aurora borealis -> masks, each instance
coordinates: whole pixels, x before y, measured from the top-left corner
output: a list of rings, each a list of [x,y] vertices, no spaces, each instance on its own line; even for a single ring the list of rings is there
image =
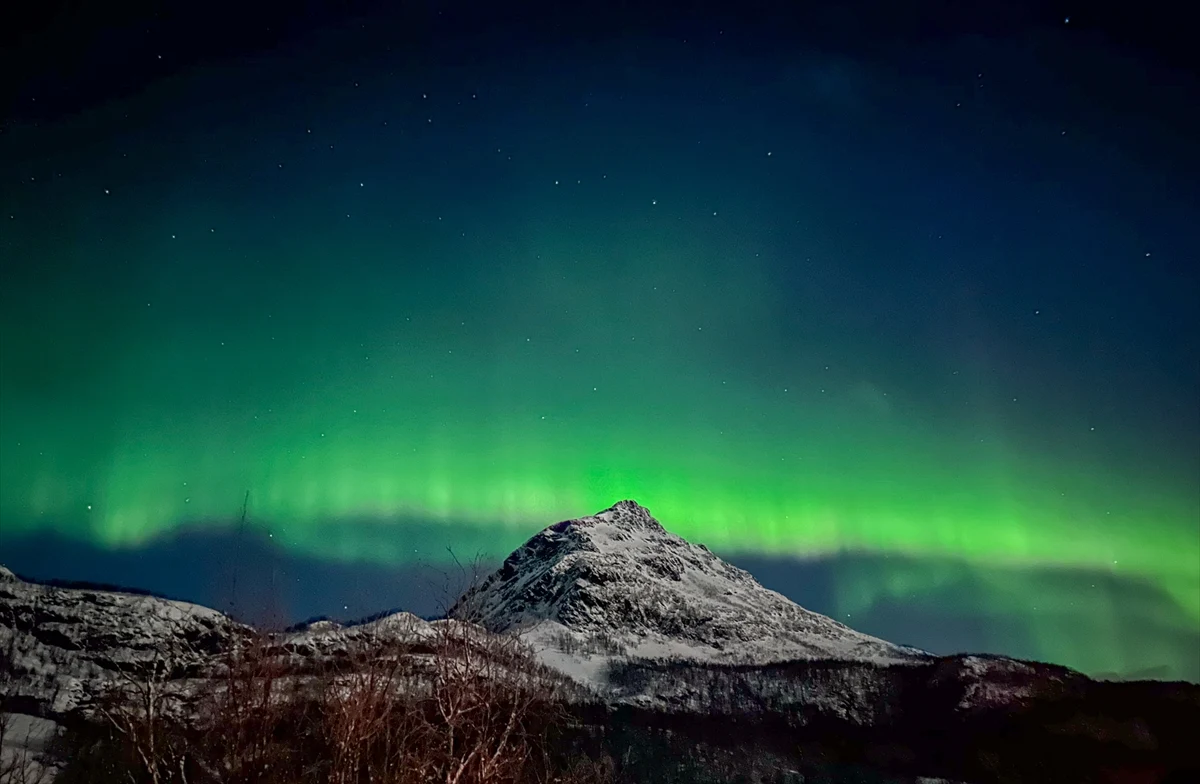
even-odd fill
[[[1195,80],[1164,63],[1117,52],[1100,31],[1037,19],[990,37],[955,29],[917,38],[858,29],[835,19],[801,37],[791,26],[699,14],[665,21],[573,18],[490,27],[465,13],[426,11],[412,18],[384,10],[310,23],[273,44],[180,55],[181,28],[159,26],[116,55],[126,89],[58,90],[59,73],[28,68],[0,143],[0,562],[61,578],[44,543],[62,541],[125,564],[182,536],[233,532],[247,490],[251,534],[286,557],[365,571],[447,563],[447,550],[501,557],[543,526],[633,497],[675,533],[707,545],[807,607],[935,649],[939,640],[1068,664],[1092,672],[1200,679],[1200,381],[1197,257],[1200,203]],[[138,571],[104,579],[138,584]]]

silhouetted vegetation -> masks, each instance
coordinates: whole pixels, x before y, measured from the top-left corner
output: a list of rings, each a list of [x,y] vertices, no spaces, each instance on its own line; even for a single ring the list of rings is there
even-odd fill
[[[257,638],[221,657],[207,677],[183,682],[171,679],[165,665],[157,661],[132,672],[86,711],[93,721],[75,722],[59,746],[68,762],[58,782],[81,782],[256,784],[319,782],[325,784],[433,782],[487,784],[506,782],[602,782],[611,780],[611,761],[594,759],[554,740],[572,726],[552,679],[511,640],[484,635],[467,624],[437,624],[431,656],[417,656],[385,639],[359,640],[340,652],[320,676],[296,673],[267,636]]]

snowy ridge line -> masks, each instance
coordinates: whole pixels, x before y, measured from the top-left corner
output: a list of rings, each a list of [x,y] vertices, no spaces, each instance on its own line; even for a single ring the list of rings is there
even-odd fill
[[[758,583],[750,574],[725,562],[702,545],[693,544],[665,530],[644,507],[626,499],[597,514],[556,523],[541,531],[508,557],[502,566],[462,597],[451,610],[451,616],[470,617],[494,632],[515,632],[532,645],[544,662],[592,688],[605,689],[604,671],[615,659],[624,658],[755,664],[801,659],[829,659],[899,664],[933,659],[930,654],[863,634],[825,616],[810,611]]]

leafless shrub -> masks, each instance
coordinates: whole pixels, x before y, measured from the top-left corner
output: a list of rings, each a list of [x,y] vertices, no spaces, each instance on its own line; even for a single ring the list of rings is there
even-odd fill
[[[203,737],[203,748],[196,758],[208,781],[246,784],[276,782],[278,774],[293,767],[299,755],[292,740],[301,741],[307,712],[312,701],[304,680],[287,677],[285,662],[273,654],[268,636],[257,635],[240,641],[221,657],[212,678],[200,682],[191,729]]]
[[[125,673],[97,703],[96,713],[118,736],[132,763],[154,784],[176,780],[186,781],[187,747],[178,731],[182,713],[184,696],[179,684],[170,679],[170,664],[164,657],[156,656],[152,661]]]
[[[15,714],[4,712],[0,714],[0,784],[49,784],[56,769],[52,760],[38,748],[42,739],[34,737],[32,723],[23,729],[18,725]]]
[[[563,627],[548,635],[547,639],[550,645],[565,653],[576,655],[597,655],[610,657],[624,655],[627,649],[624,645],[611,636],[602,632],[597,632],[582,636],[578,636]]]

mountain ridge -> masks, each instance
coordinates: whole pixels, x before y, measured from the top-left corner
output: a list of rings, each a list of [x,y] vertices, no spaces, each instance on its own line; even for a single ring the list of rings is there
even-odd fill
[[[561,521],[545,528],[512,553],[499,568],[469,590],[450,610],[450,616],[469,619],[496,633],[520,633],[539,651],[544,662],[595,686],[606,655],[749,664],[760,664],[797,659],[829,659],[902,663],[933,659],[932,654],[872,637],[803,607],[757,582],[751,574],[722,560],[703,545],[691,543],[666,530],[645,507],[626,499],[596,514]]]

